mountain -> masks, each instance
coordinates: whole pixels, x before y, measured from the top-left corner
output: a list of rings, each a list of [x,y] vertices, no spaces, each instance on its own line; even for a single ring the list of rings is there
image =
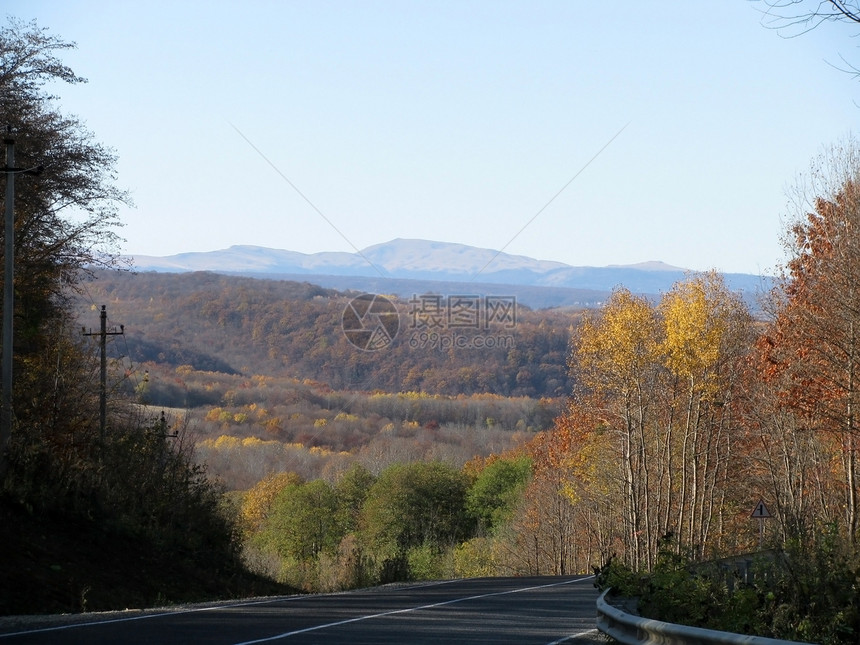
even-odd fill
[[[538,306],[587,305],[599,303],[615,286],[622,285],[636,293],[656,295],[667,291],[687,274],[686,270],[659,262],[647,262],[628,266],[579,267],[455,243],[400,238],[372,246],[356,252],[323,252],[311,254],[253,246],[241,245],[218,251],[186,253],[164,257],[132,256],[133,265],[140,271],[176,272],[203,271],[259,277],[308,280],[332,288],[343,288],[401,294],[407,286],[402,281],[411,281],[408,286],[419,291],[439,291],[441,286],[460,285],[456,290],[462,292],[463,285],[501,285],[536,294],[540,289],[554,289],[553,296],[544,293]],[[748,299],[769,286],[769,278],[748,274],[725,274],[726,283],[734,290],[742,291]],[[420,288],[426,283],[434,283],[426,289]]]

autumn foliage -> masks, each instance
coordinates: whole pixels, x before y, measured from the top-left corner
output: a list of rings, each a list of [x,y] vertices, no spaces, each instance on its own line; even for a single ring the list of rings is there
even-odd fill
[[[398,580],[495,575],[564,575],[588,572],[613,558],[638,574],[673,562],[702,561],[770,546],[792,545],[796,554],[838,555],[840,580],[860,579],[856,547],[860,525],[857,464],[860,380],[860,148],[852,141],[818,160],[786,236],[787,263],[758,320],[716,272],[692,274],[655,300],[617,287],[601,308],[586,312],[521,310],[507,343],[491,347],[416,347],[405,334],[382,351],[359,351],[343,333],[343,311],[353,295],[301,283],[213,275],[138,275],[95,270],[113,263],[115,211],[128,197],[113,185],[114,155],[94,141],[79,122],[54,112],[39,90],[46,81],[80,82],[53,54],[70,46],[31,26],[16,23],[0,33],[0,86],[9,96],[0,111],[19,131],[24,166],[53,156],[53,172],[21,184],[16,314],[14,429],[0,437],[0,507],[6,540],[16,540],[15,522],[41,515],[65,516],[105,540],[134,545],[158,563],[162,556],[209,577],[190,595],[179,589],[168,600],[224,593],[223,581],[233,581],[235,594],[261,583],[247,569],[304,590],[335,590]],[[108,301],[111,316],[128,327],[113,352],[110,416],[104,433],[96,422],[95,356],[70,319],[86,324],[99,303]],[[0,611],[33,609],[19,602],[19,588],[45,598],[27,566],[7,549],[2,566],[15,582],[0,600]],[[771,511],[765,531],[749,516],[760,500]],[[88,607],[108,608],[114,600],[101,584]],[[69,577],[66,582],[83,610],[86,586]],[[69,201],[84,209],[82,221],[64,218]],[[148,406],[175,409],[162,423]],[[162,570],[155,572],[151,586],[163,586]],[[151,602],[150,590],[129,597]]]
[[[691,277],[663,296],[658,304],[619,288],[601,310],[585,318],[573,336],[570,367],[576,384],[567,412],[556,424],[549,437],[535,442],[537,473],[556,473],[559,489],[582,517],[573,541],[592,545],[587,562],[618,552],[635,567],[651,568],[659,539],[668,533],[677,534],[679,545],[705,556],[733,546],[727,542],[728,509],[743,503],[736,481],[741,475],[732,465],[742,433],[739,394],[744,373],[743,362],[751,344],[752,320],[739,296],[728,291],[718,275],[711,273]]]
[[[767,544],[811,544],[833,526],[851,550],[856,546],[858,521],[856,460],[860,310],[860,162],[856,148],[849,145],[821,161],[813,171],[814,196],[790,226],[785,245],[789,258],[780,281],[763,306],[770,318],[755,321],[739,295],[729,291],[716,273],[692,275],[654,302],[619,288],[600,310],[584,317],[573,333],[570,362],[573,390],[567,410],[550,431],[531,442],[535,466],[534,482],[551,479],[554,491],[570,503],[570,552],[587,545],[589,562],[614,554],[636,571],[653,569],[660,544],[671,544],[675,552],[699,560],[757,549],[759,526],[749,515],[761,499],[773,517],[767,520]],[[548,505],[545,497],[539,502],[528,499],[534,521]]]
[[[810,180],[814,197],[805,201],[812,208],[797,215],[787,240],[790,257],[775,306],[775,320],[757,344],[762,378],[778,398],[780,429],[763,421],[764,432],[776,445],[789,439],[798,446],[796,458],[789,451],[784,458],[791,463],[793,485],[780,500],[796,528],[805,532],[813,530],[817,521],[827,518],[843,527],[850,543],[856,543],[858,527],[857,452],[857,407],[860,400],[858,361],[860,357],[860,225],[860,159],[856,145],[850,143],[825,154],[814,167]],[[800,488],[799,478],[807,485]]]

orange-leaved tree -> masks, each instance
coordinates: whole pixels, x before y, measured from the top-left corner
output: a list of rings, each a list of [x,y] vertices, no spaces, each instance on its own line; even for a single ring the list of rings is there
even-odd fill
[[[857,486],[857,412],[860,401],[860,148],[854,140],[850,140],[821,155],[814,164],[808,182],[798,188],[798,211],[785,241],[788,260],[775,296],[774,319],[759,343],[764,377],[777,386],[783,405],[797,414],[806,430],[829,435],[838,442],[840,459],[836,465],[842,480],[842,522],[849,541],[856,544],[860,515]]]

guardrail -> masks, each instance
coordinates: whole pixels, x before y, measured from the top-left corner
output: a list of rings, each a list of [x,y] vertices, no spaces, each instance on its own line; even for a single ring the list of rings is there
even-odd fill
[[[789,641],[756,636],[744,635],[674,624],[629,614],[607,602],[605,598],[610,590],[605,590],[597,600],[597,627],[601,632],[626,645],[695,645],[797,645],[798,641]]]
[[[764,582],[769,588],[773,577],[773,565],[785,566],[786,554],[775,550],[765,550],[757,552],[728,557],[700,565],[700,567],[709,565],[716,568],[719,572],[729,594],[733,593],[737,582],[750,585],[756,582]],[[766,567],[758,566],[765,562],[771,565]]]

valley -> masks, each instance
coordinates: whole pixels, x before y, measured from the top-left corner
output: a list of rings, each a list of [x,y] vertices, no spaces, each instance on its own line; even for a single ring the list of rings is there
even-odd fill
[[[183,425],[194,439],[197,458],[231,490],[246,490],[273,472],[292,471],[307,479],[332,479],[356,461],[375,474],[394,463],[441,460],[459,468],[472,457],[502,453],[552,425],[570,389],[566,360],[569,331],[581,314],[570,310],[533,310],[508,300],[505,320],[479,319],[487,300],[468,301],[478,319],[443,317],[435,327],[419,326],[420,321],[448,311],[446,298],[437,294],[427,299],[388,297],[398,311],[400,331],[389,345],[377,351],[365,351],[350,343],[343,329],[343,311],[356,295],[305,283],[226,276],[203,272],[180,274],[97,272],[76,297],[74,311],[81,327],[92,328],[104,303],[111,330],[123,325],[123,334],[109,337],[107,352],[111,366],[111,391],[142,404],[153,419],[166,408],[174,425]],[[442,338],[469,340],[443,346]]]

